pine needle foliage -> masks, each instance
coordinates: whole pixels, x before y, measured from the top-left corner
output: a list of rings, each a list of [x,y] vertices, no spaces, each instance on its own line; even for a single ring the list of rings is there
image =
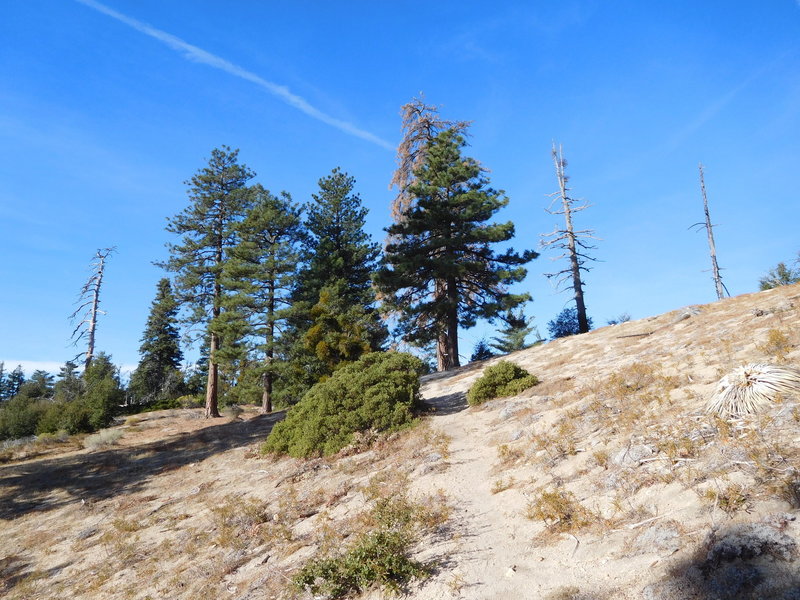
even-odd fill
[[[262,448],[264,452],[285,453],[295,457],[333,454],[351,443],[355,432],[370,430],[382,431],[399,429],[413,420],[413,409],[419,395],[419,378],[423,368],[422,362],[410,354],[394,352],[377,352],[364,355],[358,360],[337,370],[330,378],[313,386],[298,404],[291,409],[286,419],[275,426]]]
[[[237,387],[245,379],[261,379],[261,410],[267,413],[272,411],[274,384],[284,372],[286,365],[277,349],[291,310],[291,295],[294,289],[299,255],[298,245],[302,235],[301,216],[302,210],[285,191],[276,196],[258,184],[251,188],[252,204],[242,222],[238,224],[239,243],[228,251],[223,270],[223,283],[229,291],[222,302],[227,318],[220,323],[222,336],[228,342],[218,355],[225,360],[240,365]]]
[[[219,369],[216,353],[221,345],[220,334],[215,328],[222,313],[222,304],[225,290],[223,286],[223,268],[226,250],[236,246],[239,240],[237,225],[245,215],[252,196],[246,184],[255,174],[238,160],[238,151],[226,146],[213,150],[207,166],[202,168],[188,181],[189,207],[168,221],[167,231],[181,237],[179,243],[167,245],[171,258],[159,265],[175,274],[175,292],[180,303],[188,309],[187,323],[201,325],[206,329],[203,339],[208,339],[209,373],[206,389],[206,417],[218,417]]]
[[[494,365],[486,369],[483,374],[473,385],[467,393],[467,400],[470,405],[477,405],[492,399],[500,397],[513,396],[539,383],[538,378],[516,364],[508,361],[500,361]]]
[[[179,306],[172,291],[170,280],[163,278],[157,283],[157,292],[151,307],[141,341],[140,351],[141,359],[137,368],[131,376],[129,391],[136,403],[148,403],[174,399],[185,393],[180,367],[183,356],[180,346],[177,315]]]
[[[514,223],[489,223],[490,219],[509,202],[503,192],[490,187],[485,172],[476,160],[463,156],[464,138],[452,129],[440,133],[428,147],[424,162],[415,173],[416,180],[408,189],[415,201],[402,220],[386,229],[390,239],[385,254],[386,266],[377,272],[376,281],[387,309],[399,315],[398,332],[406,342],[422,347],[436,341],[438,369],[443,370],[459,366],[458,327],[473,327],[480,318],[491,320],[529,299],[529,294],[511,294],[508,287],[526,276],[525,264],[537,256],[536,252],[528,251],[518,254],[512,248],[497,254],[492,245],[509,241],[514,235]]]

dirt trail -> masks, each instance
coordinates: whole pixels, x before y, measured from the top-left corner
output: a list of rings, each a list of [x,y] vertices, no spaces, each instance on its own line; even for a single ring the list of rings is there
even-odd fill
[[[453,380],[433,381],[423,386],[423,397],[440,413],[430,421],[432,426],[450,437],[448,467],[444,472],[418,480],[416,484],[419,492],[431,493],[440,488],[446,490],[454,508],[453,534],[447,548],[453,568],[438,576],[415,594],[414,598],[440,598],[461,595],[474,599],[530,597],[521,590],[529,589],[531,571],[524,566],[538,559],[531,544],[532,528],[523,515],[525,500],[515,489],[498,494],[492,491],[493,485],[504,475],[496,470],[497,454],[495,449],[474,441],[490,439],[494,433],[492,412],[467,408],[463,393],[480,372],[463,375],[454,386]]]

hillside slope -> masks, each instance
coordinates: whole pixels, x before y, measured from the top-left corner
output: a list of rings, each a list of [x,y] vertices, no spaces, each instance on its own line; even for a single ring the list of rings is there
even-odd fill
[[[800,598],[797,543],[800,526],[795,520],[800,504],[800,403],[788,396],[757,418],[726,422],[704,414],[704,404],[719,378],[736,366],[757,360],[800,366],[800,286],[789,286],[600,329],[505,356],[538,376],[542,383],[519,396],[468,409],[462,398],[471,384],[494,359],[423,379],[423,396],[434,410],[410,431],[361,443],[331,459],[302,460],[259,458],[256,448],[279,416],[246,415],[224,423],[199,419],[194,411],[157,412],[127,420],[118,445],[90,450],[57,445],[0,466],[0,592],[9,598],[311,598],[310,593],[293,591],[288,580],[314,553],[346,548],[370,523],[369,510],[375,499],[403,493],[431,511],[413,557],[429,565],[431,577],[408,585],[409,598],[585,599]],[[383,598],[385,593],[374,589],[363,597]]]

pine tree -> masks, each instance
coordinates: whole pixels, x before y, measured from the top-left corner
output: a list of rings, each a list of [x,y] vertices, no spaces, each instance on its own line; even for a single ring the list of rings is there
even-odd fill
[[[547,323],[547,329],[553,339],[574,335],[585,332],[581,330],[581,325],[578,318],[578,310],[574,307],[569,307],[562,310],[557,317]],[[587,326],[590,330],[593,324],[592,319],[587,317]]]
[[[785,262],[780,262],[764,276],[759,279],[759,289],[762,291],[785,285],[791,285],[800,282],[800,253],[798,253],[798,259],[794,261],[797,268],[787,266]]]
[[[413,205],[414,197],[409,188],[416,182],[415,173],[425,162],[428,147],[441,132],[450,129],[460,134],[465,133],[470,123],[462,121],[455,122],[442,119],[438,113],[438,107],[426,104],[422,95],[401,107],[402,129],[402,138],[397,151],[397,167],[389,186],[399,189],[391,207],[392,216],[395,222],[400,222]]]
[[[355,361],[370,351],[370,328],[373,324],[365,307],[359,304],[352,304],[347,301],[347,290],[342,280],[337,280],[334,284],[324,287],[320,293],[319,300],[310,311],[312,325],[303,337],[306,348],[324,364],[323,376],[331,375],[333,371],[345,364]]]
[[[223,288],[222,271],[226,250],[238,244],[236,225],[243,217],[249,204],[250,194],[245,183],[255,175],[247,167],[238,163],[238,151],[224,146],[213,150],[207,166],[201,169],[187,182],[190,205],[180,214],[169,220],[167,231],[182,236],[179,245],[168,244],[170,258],[163,266],[174,273],[177,300],[191,309],[188,322],[204,325],[208,334],[210,358],[206,388],[206,417],[218,417],[219,367],[216,353],[220,346],[219,332],[215,330],[216,321],[222,313]]]
[[[503,320],[506,325],[503,329],[499,330],[500,336],[492,338],[491,347],[502,354],[506,354],[529,347],[529,345],[526,341],[527,337],[536,329],[532,324],[532,319],[525,317],[522,307],[516,312],[511,310],[507,312]]]
[[[0,361],[0,402],[8,398],[7,390],[8,386],[7,379],[5,372],[5,365],[3,361]]]
[[[492,358],[494,354],[485,339],[481,338],[478,342],[475,347],[471,356],[470,357],[469,362],[473,362],[485,360]]]
[[[88,424],[73,423],[71,428],[84,431],[100,429],[109,425],[122,404],[124,399],[124,391],[121,386],[119,374],[119,370],[114,366],[109,355],[100,352],[83,373],[84,391],[78,402],[82,407]]]
[[[390,309],[400,312],[399,331],[407,342],[422,346],[434,340],[437,344],[437,366],[440,371],[459,366],[458,327],[473,327],[479,317],[491,320],[531,298],[527,294],[510,294],[508,286],[523,279],[527,273],[523,265],[538,255],[530,250],[517,255],[512,249],[497,255],[490,245],[509,241],[514,235],[514,223],[492,224],[487,221],[509,201],[502,192],[491,188],[483,170],[475,160],[462,156],[464,138],[451,129],[440,134],[429,146],[425,162],[415,173],[417,182],[408,189],[416,200],[403,221],[386,228],[391,240],[386,249],[386,266],[378,272],[376,279]]]
[[[224,270],[226,285],[231,291],[224,303],[230,318],[226,323],[223,338],[234,340],[250,339],[250,348],[237,345],[225,356],[230,360],[246,361],[250,349],[262,358],[253,365],[262,383],[262,412],[272,412],[274,383],[282,368],[276,359],[276,339],[288,315],[299,259],[297,246],[301,235],[301,208],[294,203],[288,193],[283,192],[277,197],[258,184],[253,189],[253,206],[239,227],[240,243],[229,251]]]
[[[77,372],[77,364],[72,361],[66,361],[64,365],[60,370],[56,377],[56,382],[54,388],[54,396],[56,401],[63,402],[70,402],[78,398],[83,391],[83,382]]]
[[[23,371],[21,365],[19,365],[6,377],[6,398],[11,398],[17,395],[23,385],[26,381],[26,379]]]
[[[177,318],[179,307],[168,278],[163,278],[158,282],[156,296],[152,303],[139,349],[141,358],[136,370],[132,374],[128,390],[133,394],[135,403],[149,403],[178,398],[183,392],[183,380],[180,367],[183,356],[181,349]]]
[[[345,282],[347,300],[367,307],[375,304],[375,297],[370,279],[377,266],[381,247],[372,241],[364,229],[368,210],[363,206],[359,195],[354,193],[355,179],[336,167],[331,174],[319,180],[319,192],[312,195],[312,200],[307,206],[305,224],[306,234],[303,245],[302,259],[305,266],[301,273],[295,298],[313,305],[319,300],[319,294],[322,289],[339,280]]]
[[[87,350],[78,354],[76,358],[84,356],[84,370],[89,367],[94,356],[96,341],[96,333],[98,322],[98,316],[106,313],[99,309],[100,303],[100,294],[104,277],[106,261],[116,250],[115,246],[97,250],[92,263],[92,273],[81,289],[78,300],[79,305],[69,318],[77,323],[72,333],[73,343],[76,344],[86,338]]]
[[[287,338],[297,340],[286,351],[291,361],[290,369],[292,384],[290,394],[297,399],[308,388],[330,372],[330,365],[325,365],[305,341],[306,335],[316,323],[311,309],[321,301],[324,288],[336,288],[337,304],[346,307],[362,307],[365,317],[364,340],[371,350],[381,350],[387,337],[387,331],[375,306],[376,300],[371,277],[377,267],[381,249],[364,230],[367,209],[363,207],[359,195],[354,193],[355,179],[337,167],[331,174],[319,180],[319,191],[306,207],[305,232],[302,243],[301,259],[304,266],[299,275],[293,297],[294,302],[290,318],[291,331]]]
[[[51,398],[53,396],[54,378],[51,374],[43,370],[36,370],[32,375],[21,387],[18,393],[31,399]]]

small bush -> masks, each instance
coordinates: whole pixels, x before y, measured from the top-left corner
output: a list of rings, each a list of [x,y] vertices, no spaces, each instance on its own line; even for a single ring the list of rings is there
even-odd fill
[[[576,531],[590,526],[594,523],[602,519],[584,507],[571,492],[560,490],[545,490],[528,506],[527,513],[528,518],[544,521],[549,530],[561,533]]]
[[[21,396],[17,396],[3,404],[0,410],[0,439],[15,439],[35,435],[37,423],[45,411],[44,403]]]
[[[84,447],[88,449],[94,450],[107,447],[113,445],[115,445],[122,435],[122,431],[114,429],[105,429],[87,437],[84,441]]]
[[[451,509],[442,490],[433,495],[412,499],[408,494],[408,478],[399,474],[380,473],[372,477],[361,492],[373,506],[368,513],[361,515],[360,521],[367,529],[351,535],[353,540],[345,549],[338,551],[339,544],[322,544],[320,553],[306,563],[293,579],[295,587],[330,599],[346,597],[378,586],[396,593],[412,578],[426,576],[428,572],[425,566],[411,558],[411,551],[423,535],[432,533],[442,527],[450,517]]]
[[[377,431],[396,430],[414,420],[412,410],[418,399],[419,377],[423,367],[419,359],[407,353],[388,352],[368,354],[338,370],[328,379],[315,385],[289,413],[286,419],[275,426],[262,448],[263,452],[287,453],[295,457],[306,457],[317,454],[331,455],[353,442],[353,433],[372,429]]]
[[[517,365],[508,361],[501,361],[486,369],[483,374],[473,385],[467,393],[467,400],[470,405],[477,405],[489,400],[500,397],[516,395],[529,388],[539,383],[538,378]]]
[[[312,560],[302,568],[292,581],[300,590],[308,588],[315,595],[322,594],[330,598],[340,598],[350,594],[364,591],[376,584],[397,592],[410,578],[423,576],[425,571],[422,565],[408,557],[410,541],[408,534],[403,531],[378,530],[361,535],[350,549],[338,556]]]

